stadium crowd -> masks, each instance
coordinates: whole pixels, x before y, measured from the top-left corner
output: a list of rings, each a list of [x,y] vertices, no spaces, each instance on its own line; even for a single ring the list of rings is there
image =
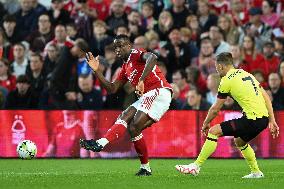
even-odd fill
[[[123,62],[116,57],[112,43],[114,36],[121,34],[127,34],[133,43],[134,48],[143,48],[154,53],[158,56],[158,65],[172,85],[174,93],[170,109],[181,110],[208,110],[210,106],[217,99],[217,91],[220,79],[215,69],[214,60],[217,55],[222,52],[232,52],[235,68],[241,68],[253,74],[270,95],[275,110],[284,109],[284,0],[160,0],[62,0],[42,1],[43,5],[37,0],[12,0],[8,2],[0,0],[0,103],[1,109],[88,109],[92,110],[111,109],[123,109],[136,100],[135,89],[129,84],[125,85],[123,90],[116,94],[107,94],[93,75],[85,60],[85,52],[91,51],[95,55],[100,55],[101,70],[109,81],[115,80]],[[239,109],[238,104],[231,98],[227,98],[224,109]]]

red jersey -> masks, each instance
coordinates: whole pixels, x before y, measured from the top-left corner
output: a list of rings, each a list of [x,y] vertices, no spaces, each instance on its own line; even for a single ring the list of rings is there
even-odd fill
[[[128,81],[132,84],[132,86],[136,87],[142,74],[146,64],[144,60],[142,58],[143,53],[146,53],[146,50],[142,49],[132,49],[132,51],[129,56],[127,62],[124,62],[120,71],[116,80],[119,80],[125,83]],[[167,88],[172,89],[170,84],[167,81],[165,77],[157,66],[155,65],[153,69],[145,79],[144,82],[144,93],[146,93],[151,90],[159,88]]]
[[[11,75],[6,79],[8,80],[0,80],[0,86],[7,88],[9,92],[15,89],[16,89],[16,77],[12,75]]]
[[[84,138],[84,134],[80,122],[74,124],[74,126],[70,128],[65,128],[63,122],[59,123],[59,125],[58,123],[53,131],[53,134],[52,143],[56,145],[56,157],[80,157],[80,146],[78,142],[80,138]]]

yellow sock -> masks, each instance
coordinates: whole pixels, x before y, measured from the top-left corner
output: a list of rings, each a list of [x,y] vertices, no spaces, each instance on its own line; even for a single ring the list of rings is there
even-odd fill
[[[212,134],[208,133],[207,139],[204,144],[199,155],[197,159],[194,163],[195,163],[200,166],[204,163],[207,159],[216,149],[217,145],[217,141],[218,137]]]
[[[256,172],[260,172],[256,159],[254,151],[250,145],[248,144],[246,144],[246,145],[242,147],[238,147],[238,148],[241,152],[243,156],[246,160],[251,170],[251,172],[255,173]]]

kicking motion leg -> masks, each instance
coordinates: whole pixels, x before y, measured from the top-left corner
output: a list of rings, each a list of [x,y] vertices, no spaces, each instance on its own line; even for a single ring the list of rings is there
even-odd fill
[[[128,130],[137,153],[141,163],[140,170],[135,174],[138,176],[147,176],[151,175],[151,169],[149,163],[148,153],[146,143],[143,137],[142,131],[146,128],[153,124],[154,122],[147,114],[141,111],[137,111],[137,112],[133,120],[129,125]]]
[[[195,162],[188,165],[177,165],[175,166],[178,171],[185,174],[190,174],[196,176],[199,174],[200,168],[202,165],[214,152],[216,150],[218,137],[222,136],[222,130],[219,124],[215,125],[216,126],[211,127],[207,136],[207,138],[204,144],[198,157]]]
[[[257,163],[254,151],[250,145],[247,142],[243,141],[240,137],[236,138],[234,140],[237,147],[240,151],[245,159],[246,159],[247,163],[249,166],[251,170],[251,172],[250,174],[243,177],[241,178],[263,178],[264,176],[264,175],[260,170]]]
[[[80,146],[87,150],[91,150],[95,152],[99,152],[109,143],[119,138],[124,135],[127,130],[127,127],[130,122],[133,118],[136,113],[137,109],[132,106],[131,106],[125,110],[118,118],[115,123],[107,132],[101,139],[97,140],[97,141],[92,139],[90,140],[80,139]]]

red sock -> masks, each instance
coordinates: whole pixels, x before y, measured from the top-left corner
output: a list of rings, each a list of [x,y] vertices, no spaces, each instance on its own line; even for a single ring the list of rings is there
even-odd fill
[[[140,160],[141,164],[147,164],[149,162],[148,157],[148,153],[146,143],[144,139],[142,134],[140,134],[140,135],[136,137],[133,139],[132,140],[137,153]]]
[[[110,142],[114,141],[114,140],[119,138],[119,137],[123,136],[126,131],[127,127],[127,123],[123,120],[120,119],[116,121],[114,125],[110,128],[104,136],[103,138],[105,138]]]

